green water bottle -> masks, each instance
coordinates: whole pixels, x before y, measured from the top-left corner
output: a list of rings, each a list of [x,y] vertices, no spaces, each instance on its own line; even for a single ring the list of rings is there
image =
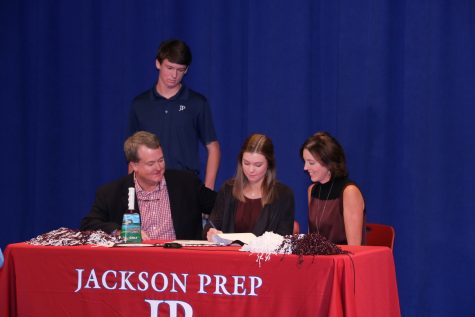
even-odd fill
[[[123,216],[122,227],[121,232],[121,236],[125,243],[142,243],[141,228],[140,214],[135,211],[135,188],[129,186],[128,191],[128,210]]]

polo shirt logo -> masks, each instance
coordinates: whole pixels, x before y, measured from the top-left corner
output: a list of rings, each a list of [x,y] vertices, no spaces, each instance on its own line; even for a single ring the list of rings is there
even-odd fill
[[[184,111],[186,108],[186,106],[182,105],[179,106],[179,111]]]

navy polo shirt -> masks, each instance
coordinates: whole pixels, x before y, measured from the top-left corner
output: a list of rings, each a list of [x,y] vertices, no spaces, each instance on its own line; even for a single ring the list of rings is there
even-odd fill
[[[158,94],[154,85],[152,88],[137,96],[133,101],[129,119],[129,127],[130,135],[138,131],[144,130],[156,134],[159,138],[164,154],[167,169],[176,169],[193,171],[194,173],[199,174],[200,167],[199,150],[199,143],[206,145],[211,142],[217,140],[209,104],[204,96],[190,89],[183,85],[176,95],[167,99]]]

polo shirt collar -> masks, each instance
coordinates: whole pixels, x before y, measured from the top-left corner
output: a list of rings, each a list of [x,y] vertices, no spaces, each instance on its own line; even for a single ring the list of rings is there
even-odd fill
[[[173,96],[167,99],[168,98],[165,98],[161,95],[160,95],[156,89],[156,84],[153,85],[152,90],[152,91],[154,98],[159,99],[171,100],[175,100],[182,99],[183,95],[185,94],[186,86],[182,83],[181,82],[181,86],[177,93]]]

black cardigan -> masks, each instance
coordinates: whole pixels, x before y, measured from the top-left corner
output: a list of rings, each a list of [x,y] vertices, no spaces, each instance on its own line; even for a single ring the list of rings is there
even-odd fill
[[[259,237],[261,235],[268,230],[281,235],[287,235],[292,234],[294,218],[294,196],[292,190],[287,186],[279,182],[275,183],[276,199],[270,204],[265,205],[261,211],[252,233]],[[217,196],[215,205],[211,214],[210,219],[217,229],[227,233],[234,233],[235,215],[238,200],[232,196],[232,184],[228,181],[222,187]],[[204,237],[211,226],[209,224],[205,226]]]

